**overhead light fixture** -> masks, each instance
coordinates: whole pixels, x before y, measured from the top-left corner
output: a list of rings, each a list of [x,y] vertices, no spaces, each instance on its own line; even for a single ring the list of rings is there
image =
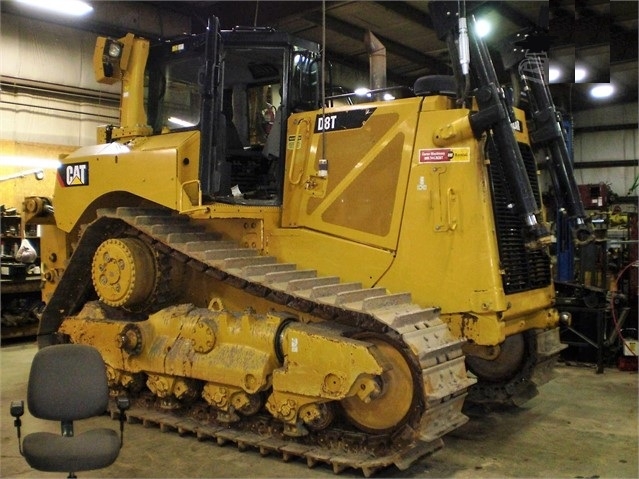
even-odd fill
[[[166,120],[171,123],[175,124],[181,127],[192,127],[196,125],[192,123],[182,119],[175,117],[170,117]]]
[[[58,160],[21,156],[7,156],[9,155],[0,157],[0,166],[9,166],[30,167],[36,169],[57,169],[62,163]]]
[[[483,19],[478,19],[475,23],[475,31],[478,37],[482,38],[487,36],[491,31],[492,29],[492,25],[487,20]]]
[[[554,67],[551,67],[549,70],[549,82],[553,82],[559,79],[561,75],[559,69]]]
[[[591,87],[590,94],[593,98],[607,98],[611,96],[614,92],[614,87],[610,84],[602,84]]]
[[[15,0],[19,3],[33,7],[65,15],[76,16],[83,16],[94,10],[88,3],[80,0]]]
[[[354,92],[357,96],[366,96],[370,93],[370,89],[369,89],[365,87],[359,87],[355,89]]]
[[[583,68],[578,67],[576,68],[575,69],[575,82],[582,82],[586,77],[586,70]]]

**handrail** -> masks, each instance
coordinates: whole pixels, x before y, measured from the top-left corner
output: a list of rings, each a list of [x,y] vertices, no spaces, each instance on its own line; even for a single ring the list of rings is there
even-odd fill
[[[294,181],[293,178],[293,174],[297,152],[297,143],[300,131],[301,125],[303,122],[307,124],[307,128],[311,127],[308,118],[301,118],[298,122],[295,134],[294,142],[293,147],[293,151],[289,168],[288,175],[289,182],[294,185],[296,185],[300,183],[304,173],[304,166],[303,166],[298,178]]]

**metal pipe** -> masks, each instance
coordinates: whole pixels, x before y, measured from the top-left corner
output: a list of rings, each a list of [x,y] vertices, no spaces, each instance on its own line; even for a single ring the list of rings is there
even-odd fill
[[[364,41],[369,57],[370,72],[369,87],[372,90],[386,88],[387,80],[386,49],[380,40],[369,30],[365,33]]]
[[[109,103],[117,107],[120,102],[120,94],[91,89],[40,81],[30,80],[25,78],[13,77],[4,75],[0,80],[0,87],[3,91],[14,90],[16,93],[21,92],[32,92],[37,96],[47,96],[45,97],[58,96],[74,100],[79,99],[102,105]]]
[[[34,105],[23,103],[0,100],[0,104],[4,104],[14,106],[32,108],[58,112],[67,113],[77,115],[87,116],[97,118],[111,120],[117,120],[120,118],[117,116],[110,116],[78,111],[58,108],[47,106]]]
[[[2,182],[14,179],[22,178],[31,174],[34,174],[37,180],[41,180],[45,177],[42,168],[37,168],[35,169],[31,169],[8,175],[0,178],[0,182]]]

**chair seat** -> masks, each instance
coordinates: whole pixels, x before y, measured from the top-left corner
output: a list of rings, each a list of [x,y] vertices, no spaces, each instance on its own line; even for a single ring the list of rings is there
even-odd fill
[[[53,472],[72,472],[92,470],[106,467],[113,463],[118,455],[120,447],[120,439],[116,431],[105,428],[98,428],[70,437],[66,437],[56,434],[45,432],[35,432],[24,437],[23,450],[26,461],[32,467],[37,470]]]

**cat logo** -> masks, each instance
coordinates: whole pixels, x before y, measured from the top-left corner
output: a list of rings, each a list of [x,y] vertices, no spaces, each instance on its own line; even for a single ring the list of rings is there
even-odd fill
[[[64,165],[61,166],[58,171],[58,180],[64,187],[83,186],[87,186],[89,183],[89,166],[87,161],[82,163],[76,163]]]

